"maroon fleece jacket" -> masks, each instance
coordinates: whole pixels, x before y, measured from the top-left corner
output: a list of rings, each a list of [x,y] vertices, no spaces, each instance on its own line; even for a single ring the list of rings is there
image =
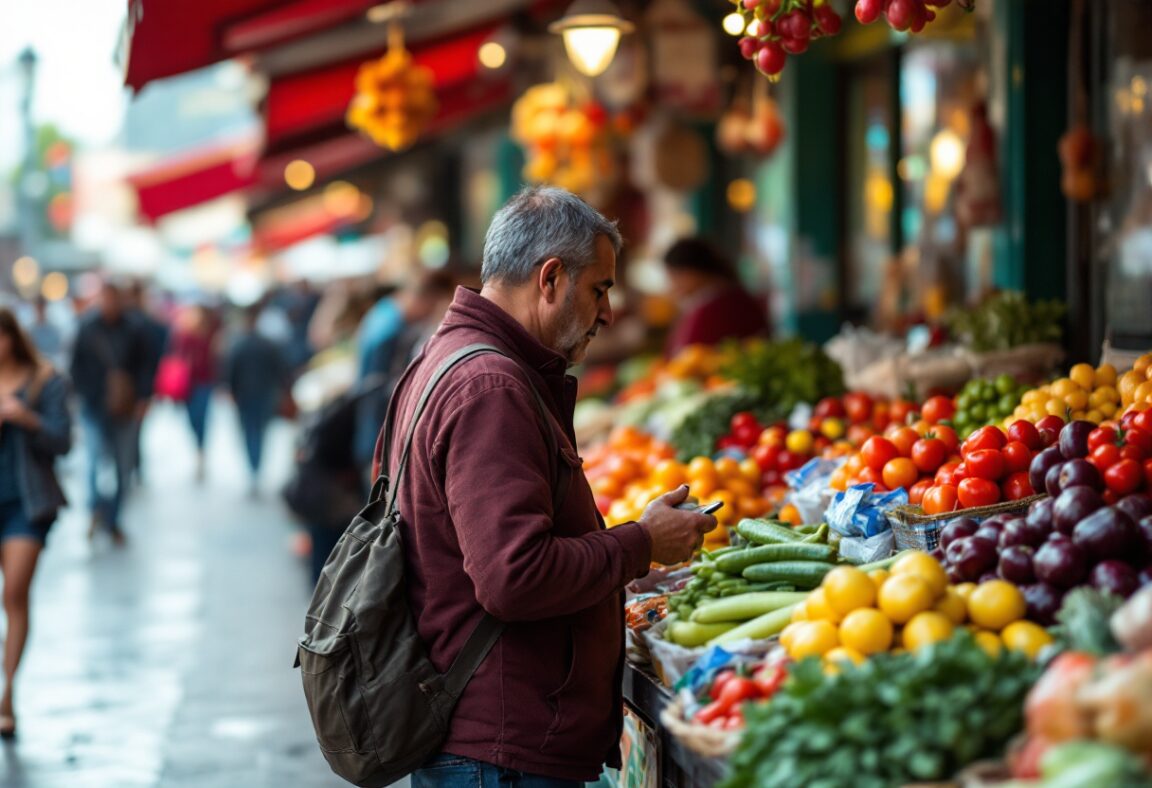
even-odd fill
[[[576,452],[572,420],[577,382],[566,374],[565,358],[542,345],[502,309],[473,291],[459,289],[443,324],[396,388],[393,444],[398,447],[424,385],[444,358],[465,345],[486,342],[508,354],[486,354],[461,363],[439,384],[415,432],[411,456],[398,497],[409,570],[410,598],[418,629],[436,668],[446,672],[485,610],[506,623],[506,629],[460,698],[443,751],[530,773],[577,781],[595,780],[604,764],[619,765],[618,743],[622,722],[621,682],[624,656],[623,587],[649,570],[651,546],[646,530],[635,522],[606,530]],[[543,425],[528,380],[534,383],[551,413]],[[558,511],[553,510],[554,480],[563,499]],[[551,452],[543,429],[553,430],[557,451]]]

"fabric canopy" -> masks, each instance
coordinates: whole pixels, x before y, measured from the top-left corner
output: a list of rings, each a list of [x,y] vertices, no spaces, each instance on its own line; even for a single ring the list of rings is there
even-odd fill
[[[151,223],[163,216],[253,186],[256,182],[258,147],[252,140],[194,152],[165,162],[130,176],[127,181],[136,189],[140,214]]]

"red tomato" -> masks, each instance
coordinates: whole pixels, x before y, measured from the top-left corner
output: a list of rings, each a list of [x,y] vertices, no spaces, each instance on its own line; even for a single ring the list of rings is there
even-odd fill
[[[1129,459],[1122,459],[1104,471],[1104,481],[1107,488],[1118,496],[1122,497],[1139,489],[1144,480],[1142,467],[1137,461]]]
[[[1131,426],[1148,433],[1152,435],[1152,409],[1145,410],[1136,412],[1136,415],[1132,418]]]
[[[952,398],[940,395],[928,399],[924,404],[921,410],[921,413],[924,419],[933,424],[953,417],[956,411],[955,404]]]
[[[916,483],[919,477],[918,469],[912,460],[906,457],[898,457],[885,464],[882,473],[883,484],[890,489],[906,488]]]
[[[848,441],[854,446],[860,447],[870,437],[876,433],[870,426],[859,424],[851,424],[848,428],[846,435]]]
[[[1143,466],[1146,488],[1152,491],[1152,459],[1144,461]]]
[[[755,427],[758,433],[762,428],[754,414],[748,411],[744,411],[735,414],[731,420],[731,430],[734,435],[741,427]]]
[[[889,438],[896,447],[901,457],[910,457],[913,445],[922,437],[915,430],[910,427],[905,426],[903,427],[898,427]]]
[[[961,447],[961,453],[966,459],[969,453],[979,450],[1000,449],[1007,443],[1004,433],[997,427],[989,425],[978,429],[971,434]]]
[[[1147,431],[1137,426],[1134,426],[1124,433],[1124,441],[1129,446],[1135,446],[1143,453],[1144,457],[1148,457],[1152,456],[1152,431]]]
[[[1117,493],[1109,489],[1105,489],[1101,496],[1103,501],[1106,506],[1113,506],[1119,501],[1120,497]]]
[[[957,496],[962,508],[970,508],[991,505],[1000,501],[1000,488],[996,483],[987,479],[977,478],[968,478],[961,481],[957,489]]]
[[[961,481],[972,476],[966,462],[961,461],[952,472],[952,483],[958,486]]]
[[[744,444],[731,435],[726,435],[718,439],[716,446],[717,450],[722,451],[735,448],[744,448]]]
[[[954,429],[949,425],[938,424],[932,427],[931,434],[943,441],[949,453],[955,453],[959,447],[959,439]]]
[[[867,466],[876,471],[880,472],[889,461],[899,456],[899,450],[890,440],[877,436],[872,436],[865,441],[861,449],[861,453]]]
[[[762,471],[773,471],[777,470],[777,449],[769,445],[761,444],[753,448],[751,452],[751,456],[757,463]]]
[[[1043,447],[1043,443],[1037,427],[1030,422],[1022,419],[1014,422],[1010,426],[1008,432],[1009,441],[1019,441],[1033,451],[1038,451]]]
[[[1118,443],[1118,433],[1113,427],[1107,426],[1103,426],[1095,428],[1089,433],[1088,440],[1089,454],[1102,445]]]
[[[934,473],[944,462],[948,454],[947,448],[943,441],[937,438],[923,438],[914,443],[911,452],[911,458],[919,470],[928,473]]]
[[[1060,417],[1055,415],[1048,415],[1036,422],[1036,426],[1038,430],[1048,429],[1053,431],[1058,434],[1065,424],[1064,420]]]
[[[865,467],[858,476],[858,483],[870,483],[875,485],[875,492],[887,491],[887,487],[884,483],[882,471],[877,471],[871,468]]]
[[[1003,499],[1011,501],[1018,500],[1028,497],[1035,493],[1029,480],[1029,474],[1025,471],[1013,473],[1004,480],[1001,487]]]
[[[928,489],[924,494],[921,505],[925,513],[930,515],[946,513],[953,511],[957,508],[958,503],[957,488],[952,485],[945,484],[943,485],[936,485]]]
[[[822,420],[826,418],[834,418],[843,419],[847,414],[844,405],[838,398],[832,397],[826,397],[817,403],[813,412],[815,418]]]
[[[758,424],[752,423],[744,422],[733,427],[733,436],[740,445],[747,447],[756,445],[763,429]]]
[[[913,505],[921,505],[926,492],[934,486],[934,481],[930,478],[923,478],[910,487],[908,491],[909,499],[909,503]]]
[[[950,485],[954,486],[957,482],[953,477],[956,469],[961,463],[952,461],[954,462],[947,462],[939,467],[934,478],[935,484],[940,485]]]
[[[910,415],[916,412],[916,408],[915,404],[907,401],[898,399],[893,401],[890,406],[889,416],[894,423],[906,424]]]
[[[782,450],[777,453],[776,465],[779,471],[784,472],[800,468],[808,459],[807,457],[787,450]]]
[[[964,462],[972,478],[996,481],[1005,476],[1006,466],[1004,456],[1000,451],[993,449],[981,449],[970,452]]]
[[[1120,421],[1120,425],[1122,429],[1126,430],[1132,427],[1134,422],[1139,414],[1139,412],[1134,410],[1130,410],[1121,417]]]
[[[858,392],[851,392],[844,395],[842,399],[848,419],[854,423],[864,423],[871,419],[873,408],[873,400],[866,394]]]
[[[1122,459],[1132,459],[1142,463],[1146,457],[1145,453],[1135,446],[1127,445],[1120,449],[1120,455]]]
[[[1029,447],[1020,441],[1010,440],[1001,451],[1004,460],[1006,475],[1029,470],[1033,454]]]
[[[1114,465],[1122,459],[1121,454],[1121,449],[1113,443],[1106,443],[1096,446],[1090,453],[1089,460],[1102,472]]]
[[[889,406],[887,402],[882,401],[874,402],[872,416],[872,424],[877,430],[881,430],[892,423],[889,414]]]

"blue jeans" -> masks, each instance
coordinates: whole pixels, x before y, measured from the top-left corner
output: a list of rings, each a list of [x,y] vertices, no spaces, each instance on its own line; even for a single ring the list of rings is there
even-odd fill
[[[99,410],[86,407],[81,412],[84,440],[88,463],[88,478],[89,506],[93,514],[101,519],[112,532],[120,531],[120,510],[135,451],[136,427],[134,419],[115,421]],[[100,489],[100,469],[111,463],[114,470],[114,480],[112,488],[106,491]]]
[[[447,753],[441,753],[426,763],[423,767],[412,774],[410,780],[411,788],[500,788],[507,785],[516,788],[579,788],[583,783],[523,773],[472,759]]]
[[[252,401],[237,402],[238,415],[248,460],[253,476],[257,475],[261,466],[265,435],[268,427],[277,410],[275,401],[256,400]]]
[[[206,427],[208,410],[214,387],[210,384],[197,384],[192,387],[186,404],[190,424],[194,434],[197,449],[202,451],[205,445]]]

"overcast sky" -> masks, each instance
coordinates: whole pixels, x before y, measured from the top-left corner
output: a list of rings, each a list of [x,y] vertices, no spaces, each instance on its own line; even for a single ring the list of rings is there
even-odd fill
[[[113,59],[128,0],[0,0],[0,172],[6,171],[18,159],[21,142],[19,117],[16,113],[19,98],[16,59],[25,46],[32,46],[39,57],[34,111],[35,121],[56,123],[67,134],[87,146],[97,147],[110,142],[119,129],[127,94],[122,85],[122,76]]]

